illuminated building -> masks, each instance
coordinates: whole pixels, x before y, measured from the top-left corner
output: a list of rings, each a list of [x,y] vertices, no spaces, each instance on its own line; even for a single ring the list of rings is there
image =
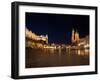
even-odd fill
[[[26,47],[37,48],[43,48],[44,44],[48,44],[48,35],[43,36],[45,35],[38,35],[34,33],[26,28],[25,34],[26,42]]]
[[[72,43],[76,43],[75,44],[79,42],[80,41],[79,34],[76,30],[76,33],[73,28],[72,33]]]
[[[71,48],[69,44],[69,46],[67,46],[64,44],[57,44],[53,43],[49,44],[48,41],[48,35],[43,36],[45,35],[38,35],[34,33],[26,28],[25,34],[26,40],[26,47],[37,48],[42,48],[49,49],[47,48],[54,49],[59,49],[63,48],[61,49],[67,48]],[[80,39],[79,34],[76,30],[75,32],[73,28],[72,33],[72,38],[71,36],[72,40],[72,48],[77,49],[83,48],[81,49],[85,48],[89,48],[89,36],[83,37],[85,38],[81,38]]]
[[[80,47],[81,48],[89,48],[89,36],[88,35],[82,38],[79,37],[79,34],[76,30],[75,32],[73,28],[72,33],[72,45],[75,45]]]
[[[41,43],[48,44],[48,35],[44,36],[45,35],[39,35],[41,36],[37,35],[31,31],[29,31],[26,27],[25,36],[26,36],[26,40],[30,40],[36,43]]]
[[[78,46],[86,48],[89,48],[89,36],[87,36],[85,37],[80,39],[79,44],[78,42]]]

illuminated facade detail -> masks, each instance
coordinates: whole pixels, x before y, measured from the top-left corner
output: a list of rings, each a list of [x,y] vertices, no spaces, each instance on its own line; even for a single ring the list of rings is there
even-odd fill
[[[73,28],[72,33],[72,43],[78,43],[80,41],[79,34],[76,30],[76,33]]]

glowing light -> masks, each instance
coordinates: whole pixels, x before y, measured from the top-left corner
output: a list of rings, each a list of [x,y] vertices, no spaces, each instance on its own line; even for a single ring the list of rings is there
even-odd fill
[[[88,48],[89,46],[89,44],[87,44],[83,46],[85,47],[83,48]]]

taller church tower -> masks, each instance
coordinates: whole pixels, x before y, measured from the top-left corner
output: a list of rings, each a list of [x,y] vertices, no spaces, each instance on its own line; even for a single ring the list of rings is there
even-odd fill
[[[79,34],[76,30],[75,35],[75,42],[78,43],[80,39],[79,36]]]
[[[74,37],[75,33],[74,28],[72,31],[72,43],[76,42],[75,41],[75,35]]]

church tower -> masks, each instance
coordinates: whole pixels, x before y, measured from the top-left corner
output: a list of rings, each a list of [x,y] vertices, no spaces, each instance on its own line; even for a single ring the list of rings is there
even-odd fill
[[[75,41],[75,35],[74,37],[75,32],[73,28],[72,33],[72,43],[76,42]]]
[[[76,43],[78,43],[80,39],[79,38],[79,34],[76,30],[75,35],[75,39]]]
[[[46,35],[46,44],[48,44],[48,35]]]

